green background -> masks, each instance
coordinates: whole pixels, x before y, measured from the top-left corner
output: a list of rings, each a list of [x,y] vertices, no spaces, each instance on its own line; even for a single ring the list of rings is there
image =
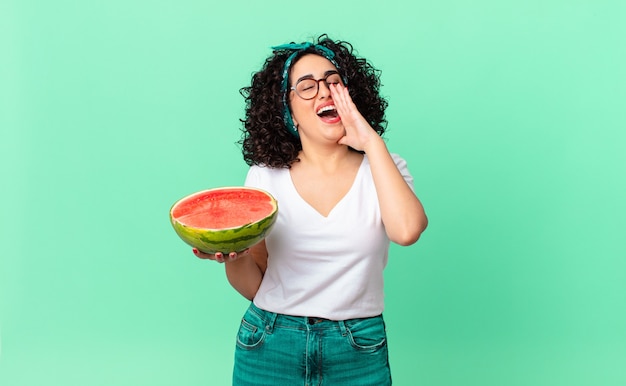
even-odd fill
[[[236,145],[244,104],[239,92],[275,45],[324,33],[352,42],[359,53],[383,71],[383,94],[389,98],[387,144],[406,158],[431,222],[418,244],[404,248],[393,246],[386,274],[386,311],[393,378],[397,385],[555,386],[626,385],[626,99],[626,3],[620,0],[440,1],[344,1],[340,2],[156,0],[75,1],[1,0],[0,7],[1,248],[0,253],[0,382],[1,386],[170,385],[229,385],[236,329],[247,303],[228,285],[221,265],[197,259],[171,229],[167,215],[171,203],[185,195],[209,187],[242,184],[247,168]]]

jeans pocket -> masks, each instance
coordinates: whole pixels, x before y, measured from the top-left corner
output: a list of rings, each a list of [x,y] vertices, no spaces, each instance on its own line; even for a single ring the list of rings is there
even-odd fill
[[[386,346],[387,339],[385,325],[381,316],[362,319],[355,319],[347,321],[345,323],[347,334],[347,338],[351,346],[356,350],[370,352],[374,352]]]
[[[249,312],[243,317],[237,335],[237,346],[243,349],[250,350],[255,349],[261,346],[265,338],[266,333],[265,328],[265,322],[261,319],[253,315]]]

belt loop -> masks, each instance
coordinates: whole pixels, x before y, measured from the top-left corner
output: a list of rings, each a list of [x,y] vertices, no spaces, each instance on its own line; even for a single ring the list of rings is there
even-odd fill
[[[265,328],[267,333],[272,334],[273,330],[278,314],[273,312],[265,311],[267,319],[266,320],[266,326]]]
[[[344,321],[343,320],[339,320],[338,323],[339,326],[341,331],[342,336],[346,336],[348,334],[348,330],[346,326]]]

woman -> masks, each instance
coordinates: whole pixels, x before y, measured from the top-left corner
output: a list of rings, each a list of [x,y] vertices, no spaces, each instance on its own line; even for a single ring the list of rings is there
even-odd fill
[[[279,204],[279,215],[273,230],[265,240],[245,251],[207,255],[194,250],[197,256],[225,263],[227,277],[233,287],[252,302],[242,321],[237,338],[233,385],[391,385],[383,312],[383,270],[386,264],[390,240],[403,246],[415,243],[428,224],[422,205],[413,191],[412,179],[402,158],[389,152],[382,138],[386,123],[384,113],[387,103],[379,94],[379,72],[364,59],[354,56],[351,44],[333,41],[323,34],[315,43],[289,44],[276,47],[260,71],[253,76],[252,85],[241,90],[247,101],[242,142],[244,159],[251,166],[245,184],[263,189],[275,196]]]

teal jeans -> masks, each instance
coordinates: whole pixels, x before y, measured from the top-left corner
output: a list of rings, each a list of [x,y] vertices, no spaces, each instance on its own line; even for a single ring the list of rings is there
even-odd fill
[[[233,377],[233,386],[310,386],[317,385],[346,386],[379,386],[392,385],[388,358],[386,330],[382,315],[368,318],[333,321],[324,319],[283,315],[264,311],[251,304],[242,320],[237,336]]]

